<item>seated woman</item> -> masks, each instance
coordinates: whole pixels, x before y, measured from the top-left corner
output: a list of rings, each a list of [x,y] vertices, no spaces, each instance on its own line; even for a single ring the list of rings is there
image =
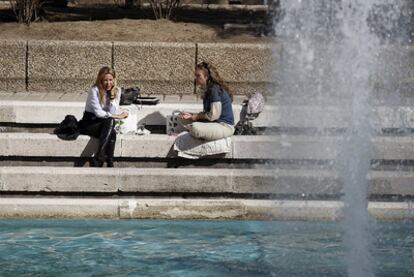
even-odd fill
[[[196,84],[200,86],[205,90],[203,98],[203,112],[197,113],[181,112],[178,116],[179,120],[187,127],[191,135],[196,138],[208,140],[216,140],[232,136],[234,132],[234,117],[232,107],[232,94],[219,75],[215,67],[205,62],[202,62],[196,66],[195,77]]]
[[[113,167],[113,160],[116,138],[115,124],[114,119],[122,119],[128,116],[127,112],[118,113],[121,90],[116,85],[116,75],[114,70],[109,67],[102,67],[99,71],[95,84],[90,88],[86,102],[84,114],[79,124],[81,134],[88,135],[99,139],[99,146],[98,150],[94,156],[92,162],[92,166],[98,167],[102,167],[104,162],[107,161],[107,167]]]

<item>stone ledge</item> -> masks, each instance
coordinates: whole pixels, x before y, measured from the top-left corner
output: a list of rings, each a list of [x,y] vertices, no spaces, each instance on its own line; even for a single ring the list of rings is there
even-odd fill
[[[97,194],[140,193],[146,194],[159,193],[170,195],[185,193],[206,194],[257,194],[272,195],[321,198],[332,197],[339,198],[343,193],[343,182],[334,170],[317,170],[295,169],[284,170],[256,169],[217,169],[205,168],[196,170],[160,168],[91,168],[45,167],[0,167],[0,192],[51,193],[93,193]],[[410,172],[376,171],[370,171],[368,177],[368,191],[370,195],[383,196],[414,196],[414,188],[411,184],[414,180],[414,173]]]
[[[327,161],[336,159],[340,152],[343,141],[342,136],[271,135],[264,136],[232,136],[232,150],[224,157],[234,159],[259,160],[323,160]],[[96,150],[98,140],[82,135],[74,141],[65,141],[52,134],[38,133],[0,133],[0,155],[5,157],[9,156],[32,157],[91,157]],[[126,158],[176,158],[173,148],[175,137],[161,134],[151,134],[146,136],[130,135],[118,135],[115,151],[115,157]],[[414,141],[411,136],[390,136],[388,137],[376,137],[372,138],[373,148],[373,154],[372,159],[379,160],[414,160]]]
[[[119,218],[119,204],[117,199],[81,198],[64,198],[60,197],[52,198],[46,198],[40,197],[36,198],[24,197],[0,197],[0,217],[3,218]]]
[[[339,220],[342,215],[343,203],[338,201],[301,201],[257,200],[223,199],[193,199],[171,198],[166,199],[140,198],[101,199],[95,198],[61,198],[41,197],[37,198],[9,197],[0,197],[0,218],[101,218],[142,219],[146,218],[159,219],[267,219],[290,220]],[[368,207],[369,213],[378,220],[414,220],[413,203],[405,203],[369,202]]]
[[[82,117],[85,105],[85,102],[53,101],[30,101],[8,100],[2,100],[0,103],[0,122],[30,124],[56,124],[61,122],[67,114],[75,115],[79,119]],[[202,110],[202,103],[193,104],[189,103],[163,103],[156,105],[145,105],[147,106],[136,105],[122,106],[119,108],[134,112],[137,116],[139,124],[154,125],[166,125],[166,117],[172,114],[173,111],[180,110],[195,112]],[[241,109],[241,105],[234,105],[235,116],[237,121]]]
[[[284,135],[280,136],[232,136],[232,151],[226,155],[227,158],[238,159],[257,159],[261,160],[266,159],[274,159],[285,160],[294,159],[298,160],[303,159],[319,159],[328,160],[335,159],[338,152],[337,146],[342,139],[338,137],[287,136]],[[2,156],[41,157],[90,157],[96,151],[97,143],[96,139],[81,135],[74,141],[68,141],[60,140],[56,135],[41,133],[0,133],[0,152]],[[118,135],[117,144],[115,150],[115,157],[160,158],[175,157],[172,149],[175,138],[167,135],[153,134],[145,136],[127,135]],[[407,144],[402,145],[403,150],[408,146],[412,144],[408,140]],[[405,151],[398,151],[404,156],[409,153]]]
[[[254,126],[263,127],[302,128],[313,128],[318,130],[325,129],[346,128],[349,124],[350,120],[349,113],[346,106],[333,106],[279,105],[267,103],[263,112],[253,122]],[[0,122],[10,123],[33,124],[56,124],[62,121],[66,114],[74,114],[79,120],[82,116],[85,102],[63,101],[38,101],[16,100],[0,100]],[[140,124],[155,125],[165,125],[167,116],[172,114],[173,111],[180,110],[195,112],[202,110],[202,103],[184,103],[176,102],[174,103],[161,103],[157,105],[147,105],[143,106],[137,105],[121,106],[121,108],[132,111],[136,114]],[[378,130],[385,128],[414,128],[414,108],[409,106],[402,106],[397,108],[384,106],[379,106],[374,108],[374,115],[371,123],[374,128]],[[233,104],[233,109],[235,117],[235,122],[238,122],[241,109],[241,104]]]

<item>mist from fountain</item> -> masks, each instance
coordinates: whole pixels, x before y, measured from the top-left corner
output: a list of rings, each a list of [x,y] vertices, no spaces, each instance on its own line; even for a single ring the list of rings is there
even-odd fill
[[[347,271],[349,276],[374,276],[375,267],[370,254],[370,218],[367,207],[368,189],[367,175],[371,167],[372,151],[371,139],[374,133],[375,109],[372,105],[376,83],[378,78],[384,78],[384,65],[380,59],[384,38],[379,36],[375,28],[381,18],[378,7],[387,5],[388,19],[404,1],[368,0],[281,0],[281,18],[276,25],[276,35],[283,45],[282,59],[277,65],[275,76],[278,86],[275,98],[287,105],[314,105],[315,107],[334,106],[340,111],[346,114],[341,142],[332,151],[339,153],[333,167],[344,184],[344,221],[344,243],[346,250]],[[319,135],[325,135],[323,119],[318,130]],[[394,12],[390,8],[390,4],[394,4]],[[382,26],[386,26],[388,22],[381,22]]]

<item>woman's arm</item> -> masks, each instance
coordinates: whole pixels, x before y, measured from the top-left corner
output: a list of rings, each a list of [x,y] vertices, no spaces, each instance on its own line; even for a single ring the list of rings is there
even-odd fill
[[[205,110],[203,112],[195,113],[184,112],[180,113],[179,117],[183,119],[190,119],[193,121],[208,121],[213,122],[219,119],[221,115],[222,111],[222,104],[220,94],[221,88],[217,85],[213,85],[215,86],[210,87],[206,95],[208,95],[208,98],[204,100],[209,108],[207,112],[207,108],[204,105]]]
[[[206,99],[205,98],[206,101],[203,112],[197,114],[196,118],[198,119],[196,120],[205,120],[213,122],[219,119],[221,115],[222,111],[222,106],[220,92],[221,92],[221,88],[217,85],[214,85],[210,86],[206,95],[208,95]],[[209,109],[206,108],[209,107]]]
[[[99,92],[98,88],[94,85],[89,91],[86,103],[85,110],[89,112],[93,113],[99,118],[106,118],[111,117],[117,119],[122,119],[128,117],[128,113],[126,112],[117,113],[119,105],[120,98],[120,94],[119,90],[115,98],[115,99],[112,100],[109,105],[109,111],[105,111],[102,107],[99,100]]]
[[[95,114],[96,117],[101,118],[107,118],[111,116],[111,113],[104,110],[101,105],[99,99],[99,89],[95,86],[94,85],[89,91],[85,107],[85,110],[94,114]]]
[[[212,102],[210,106],[210,112],[191,113],[187,112],[181,112],[179,115],[180,118],[185,119],[190,119],[193,121],[207,120],[208,121],[215,121],[220,118],[222,107],[221,102]]]
[[[112,115],[117,114],[118,110],[119,110],[119,106],[121,93],[121,89],[117,87],[116,90],[116,94],[114,99],[110,100],[109,107],[109,111]]]
[[[222,111],[222,105],[220,101],[216,102],[212,102],[210,105],[210,111],[208,112],[201,112],[197,114],[195,114],[196,116],[196,120],[200,120],[215,121],[219,119]]]
[[[123,119],[128,117],[128,112],[124,111],[118,114],[112,114],[112,118],[117,119]]]
[[[121,89],[119,88],[117,88],[117,92],[115,97],[114,99],[110,101],[110,105],[109,110],[110,108],[110,113],[112,114],[112,118],[117,119],[123,119],[128,117],[128,112],[124,111],[123,110],[120,114],[119,111],[119,106],[121,94]]]

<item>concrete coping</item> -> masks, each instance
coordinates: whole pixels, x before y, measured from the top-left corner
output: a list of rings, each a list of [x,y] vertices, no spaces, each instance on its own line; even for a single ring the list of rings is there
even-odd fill
[[[200,170],[188,170],[188,168],[94,168],[35,166],[12,166],[8,167],[0,167],[0,193],[23,193],[39,194],[58,193],[64,195],[71,193],[95,195],[117,195],[129,193],[164,196],[202,194],[206,197],[214,197],[214,195],[228,195],[235,194],[289,196],[303,200],[312,199],[340,198],[344,194],[343,187],[343,180],[335,170],[301,169],[268,169],[264,168],[248,169],[222,168],[204,168]],[[367,177],[369,195],[382,196],[414,196],[414,189],[411,185],[414,179],[413,172],[383,171],[371,170]]]
[[[252,121],[254,126],[261,127],[304,128],[314,128],[319,130],[326,128],[348,128],[350,120],[350,114],[345,105],[340,106],[286,105],[267,103],[264,110],[257,119]],[[82,116],[85,102],[75,101],[38,101],[16,100],[2,100],[0,103],[0,122],[7,123],[30,124],[56,124],[62,121],[66,114],[74,114],[79,120]],[[131,113],[135,114],[139,124],[154,125],[166,125],[166,119],[173,111],[182,110],[193,112],[199,112],[202,108],[202,103],[191,102],[164,102],[157,105],[139,105],[121,106],[122,109],[126,109]],[[397,108],[384,106],[379,106],[374,109],[371,124],[374,128],[380,130],[386,128],[414,128],[414,108],[410,106],[401,106]],[[239,122],[242,104],[234,104],[233,109],[235,117],[235,122]]]
[[[171,219],[268,219],[291,220],[340,220],[343,216],[343,203],[339,201],[305,201],[271,200],[225,199],[193,199],[171,198],[166,199],[140,198],[102,199],[92,198],[63,198],[43,197],[35,198],[13,197],[1,197],[0,202],[0,218],[11,218],[95,218],[142,219],[148,218]],[[368,202],[368,210],[371,215],[378,220],[388,221],[393,220],[414,220],[413,203]]]
[[[230,152],[221,157],[232,159],[260,160],[335,160],[341,151],[344,139],[341,135],[323,136],[299,135],[264,135],[260,136],[233,136]],[[90,157],[97,149],[97,140],[81,135],[74,141],[68,141],[60,140],[56,135],[43,133],[0,133],[0,152],[2,156],[33,157]],[[115,151],[115,157],[132,158],[172,158],[176,156],[172,148],[176,137],[160,134],[140,135],[118,135]],[[372,159],[381,160],[414,160],[414,141],[411,136],[381,136],[372,138],[373,152]]]

